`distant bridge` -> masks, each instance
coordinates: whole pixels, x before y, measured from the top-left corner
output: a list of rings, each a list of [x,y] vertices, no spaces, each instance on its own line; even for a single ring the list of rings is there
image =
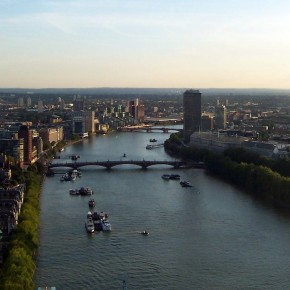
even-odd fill
[[[133,126],[131,127],[123,127],[118,129],[119,131],[124,132],[144,131],[148,132],[157,131],[162,131],[164,133],[168,133],[170,131],[175,131],[180,132],[184,129],[171,128],[165,127],[154,127],[144,126],[146,127],[140,126]]]
[[[183,168],[202,168],[201,164],[193,162],[179,161],[150,161],[140,160],[132,161],[134,160],[128,161],[111,161],[107,160],[109,161],[105,161],[75,162],[58,163],[50,164],[48,165],[48,169],[50,169],[60,167],[66,167],[74,169],[77,169],[81,167],[88,166],[100,166],[105,168],[109,170],[113,167],[120,165],[136,165],[142,168],[142,169],[146,169],[151,166],[158,165],[167,165],[171,166],[176,169]]]

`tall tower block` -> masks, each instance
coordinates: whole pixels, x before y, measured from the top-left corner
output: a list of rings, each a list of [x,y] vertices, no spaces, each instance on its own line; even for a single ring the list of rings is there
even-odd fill
[[[190,139],[190,135],[194,132],[199,131],[201,128],[201,93],[197,90],[192,90],[192,89],[184,92],[183,97],[183,126],[184,138],[187,143]]]

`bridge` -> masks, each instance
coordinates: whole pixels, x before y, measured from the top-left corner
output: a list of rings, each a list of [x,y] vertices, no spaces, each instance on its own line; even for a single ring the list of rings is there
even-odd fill
[[[77,169],[81,167],[88,166],[100,166],[105,168],[109,170],[113,167],[120,165],[136,165],[142,168],[142,169],[146,169],[151,166],[160,165],[167,165],[171,166],[175,169],[184,168],[202,168],[201,164],[193,162],[179,161],[149,161],[141,160],[121,161],[123,160],[117,161],[111,161],[107,160],[109,161],[99,161],[73,162],[59,163],[49,164],[47,169],[51,170],[52,168],[69,167],[67,168]]]
[[[184,129],[171,128],[165,127],[159,127],[141,126],[133,126],[131,127],[122,127],[118,129],[118,131],[125,132],[143,131],[149,132],[156,131],[162,131],[164,133],[168,133],[170,131],[175,131],[180,132]]]

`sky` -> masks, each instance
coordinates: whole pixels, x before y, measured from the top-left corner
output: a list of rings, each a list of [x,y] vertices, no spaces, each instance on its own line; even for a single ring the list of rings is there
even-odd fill
[[[99,87],[162,88],[269,88],[290,89],[290,0],[276,0],[113,0],[0,0],[0,88],[95,88]]]

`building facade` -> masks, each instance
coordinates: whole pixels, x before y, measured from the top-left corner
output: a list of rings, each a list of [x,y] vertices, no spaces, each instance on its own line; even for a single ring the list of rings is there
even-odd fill
[[[187,143],[190,139],[190,135],[194,132],[201,130],[201,93],[197,90],[188,90],[184,92],[183,97],[183,126],[184,138]]]
[[[222,130],[226,128],[227,120],[227,111],[225,106],[223,105],[219,106],[217,106],[215,110],[215,126],[214,126],[216,130],[222,129]]]
[[[22,169],[24,162],[24,139],[22,138],[18,139],[0,139],[0,152],[8,156],[12,156],[15,160],[15,161]]]
[[[128,108],[129,106],[129,113],[134,119],[136,124],[137,124],[144,121],[145,115],[145,111],[144,106],[140,100],[138,99],[140,98],[137,98],[134,100],[129,101]]]
[[[24,141],[24,165],[30,165],[33,159],[32,152],[32,144],[33,134],[32,129],[25,125],[22,125],[19,130],[18,133],[18,138],[21,139],[21,137]]]

